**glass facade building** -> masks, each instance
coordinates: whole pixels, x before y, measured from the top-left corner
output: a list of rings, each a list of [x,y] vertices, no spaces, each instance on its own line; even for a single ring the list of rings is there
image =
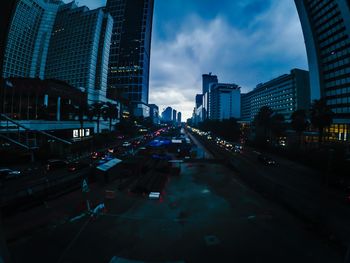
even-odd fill
[[[301,69],[293,69],[289,74],[285,74],[265,83],[258,84],[256,88],[250,92],[242,95],[241,106],[241,113],[242,111],[241,119],[248,122],[252,122],[262,106],[268,106],[277,113],[282,114],[286,120],[289,120],[293,111],[301,109],[308,110],[310,106],[309,72]]]
[[[38,77],[42,79],[45,77],[46,60],[50,41],[52,28],[54,23],[58,7],[63,3],[60,1],[51,0],[46,1],[42,0],[19,0],[11,21],[5,51],[3,65],[3,77]]]
[[[121,96],[125,96],[125,98],[132,102],[137,102],[148,103],[149,93],[149,80],[150,62],[151,40],[154,0],[107,0],[106,8],[105,10],[111,14],[114,20],[110,54],[108,78],[108,97],[112,99],[116,99]]]
[[[93,10],[89,10],[86,6],[79,7],[73,2],[70,3],[59,7],[52,32],[51,40],[47,59],[46,74],[46,78],[54,78],[66,81],[72,86],[80,88],[86,92],[88,96],[88,102],[99,101],[106,101],[107,76],[110,42],[113,25],[113,20],[111,16],[105,13],[101,8]]]
[[[334,125],[330,130],[335,134],[334,139],[349,140],[350,128],[350,29],[350,2],[347,0],[295,0],[303,30],[308,59],[310,73],[311,95],[311,99],[325,98],[327,103],[335,114]],[[339,127],[341,123],[341,130]],[[339,133],[334,132],[335,130]]]
[[[214,120],[221,120],[233,118],[240,119],[240,87],[235,84],[230,84],[216,83],[211,85],[209,92],[209,119]]]

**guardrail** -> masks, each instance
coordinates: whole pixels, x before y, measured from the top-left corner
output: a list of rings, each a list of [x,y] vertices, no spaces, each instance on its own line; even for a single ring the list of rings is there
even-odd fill
[[[80,187],[81,180],[85,177],[89,176],[91,172],[91,168],[90,167],[74,173],[65,173],[59,176],[43,178],[39,180],[34,183],[26,185],[22,187],[17,188],[16,191],[1,191],[0,196],[0,207],[4,213],[14,211],[18,209],[26,206],[30,206],[43,201],[51,197],[68,191]]]

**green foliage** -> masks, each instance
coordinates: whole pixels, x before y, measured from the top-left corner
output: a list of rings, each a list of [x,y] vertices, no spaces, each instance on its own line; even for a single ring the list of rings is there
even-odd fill
[[[286,126],[284,117],[282,114],[276,113],[268,106],[264,106],[260,108],[258,114],[254,117],[253,125],[255,129],[256,137],[255,136],[256,142],[262,146],[266,146],[268,142],[271,142],[279,137],[283,136],[286,129]]]
[[[319,133],[319,143],[323,142],[323,137],[324,129],[332,124],[334,114],[331,109],[326,103],[325,99],[321,99],[319,100],[314,100],[314,101],[311,106],[310,112],[312,125],[318,129]]]
[[[118,118],[118,110],[117,105],[109,102],[106,102],[102,109],[102,115],[105,120],[109,119],[109,126],[110,132],[112,129],[112,121]]]

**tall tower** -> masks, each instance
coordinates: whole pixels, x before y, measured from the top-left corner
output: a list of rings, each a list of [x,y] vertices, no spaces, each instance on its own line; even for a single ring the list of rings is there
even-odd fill
[[[342,124],[334,129],[341,131],[337,136],[341,139],[349,140],[347,133],[350,134],[349,128],[350,120],[350,5],[348,0],[295,0],[296,5],[302,26],[307,53],[310,74],[311,100],[325,98],[327,103],[335,114],[334,124]]]
[[[85,6],[79,7],[73,2],[59,6],[52,32],[46,67],[46,78],[54,78],[66,81],[71,85],[78,88],[83,88],[88,96],[88,101],[90,104],[96,101],[106,101],[107,74],[109,54],[109,46],[113,25],[113,20],[111,16],[103,12],[102,8],[91,10]]]
[[[203,95],[210,90],[209,89],[210,84],[214,83],[218,83],[218,79],[216,75],[212,75],[212,73],[208,73],[210,74],[203,74],[202,77],[202,93]]]
[[[114,24],[112,34],[108,75],[108,97],[112,99],[118,99],[118,97],[123,96],[131,102],[142,102],[148,104],[149,92],[149,79],[150,63],[151,41],[154,0],[107,0],[106,11],[110,13],[114,20]]]
[[[63,2],[55,0],[18,0],[10,23],[4,55],[3,68],[2,77],[38,77],[43,79],[45,76],[45,71],[47,55],[53,26],[58,8]]]

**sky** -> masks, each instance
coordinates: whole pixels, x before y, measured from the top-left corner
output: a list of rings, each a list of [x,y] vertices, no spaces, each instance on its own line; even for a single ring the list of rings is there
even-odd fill
[[[242,93],[250,91],[259,83],[263,83],[281,75],[289,73],[292,68],[307,69],[307,57],[300,22],[293,0],[155,0],[151,57],[150,90],[150,102],[158,105],[161,112],[166,106],[170,106],[183,113],[183,120],[191,117],[194,106],[194,99],[196,94],[201,92],[202,87],[201,80],[202,74],[211,72],[218,76],[219,82],[226,83],[234,83],[240,85]],[[106,0],[78,0],[78,5],[86,5],[90,8],[96,8],[104,5]]]

